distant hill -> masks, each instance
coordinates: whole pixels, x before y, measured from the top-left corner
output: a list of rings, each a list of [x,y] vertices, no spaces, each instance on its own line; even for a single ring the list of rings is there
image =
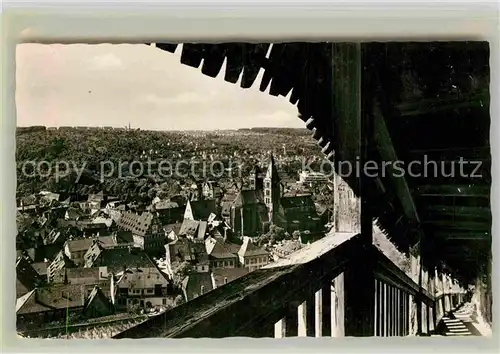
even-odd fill
[[[301,136],[306,135],[310,135],[311,133],[308,129],[304,128],[290,128],[270,127],[256,127],[252,128],[246,128],[238,129],[239,132],[249,132],[269,134],[293,135],[299,135]]]
[[[20,134],[27,133],[42,131],[45,131],[47,127],[43,126],[29,126],[27,127],[17,127],[16,129],[16,133]]]

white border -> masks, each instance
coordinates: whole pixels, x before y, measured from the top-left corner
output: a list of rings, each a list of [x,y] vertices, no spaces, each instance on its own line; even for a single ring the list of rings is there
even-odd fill
[[[160,41],[220,41],[229,40],[254,41],[307,40],[311,41],[332,40],[486,40],[490,41],[491,94],[492,202],[492,215],[499,215],[499,188],[497,180],[500,164],[497,160],[499,145],[498,100],[499,64],[498,5],[497,1],[445,2],[389,2],[381,3],[352,1],[348,3],[330,2],[256,1],[251,3],[220,1],[216,4],[204,2],[160,3],[147,1],[123,2],[99,2],[91,0],[86,2],[68,1],[37,2],[15,1],[3,2],[2,25],[2,77],[3,81],[1,141],[1,198],[0,207],[2,278],[0,297],[2,301],[1,351],[31,352],[108,351],[135,352],[231,352],[240,351],[253,352],[265,350],[323,352],[337,351],[398,352],[404,351],[417,352],[437,350],[459,352],[496,351],[500,348],[498,339],[495,333],[498,308],[496,300],[498,292],[494,291],[493,311],[494,317],[493,338],[404,338],[343,338],[339,339],[315,338],[275,340],[235,339],[213,340],[173,340],[151,339],[138,341],[22,340],[15,335],[15,225],[15,189],[16,182],[14,154],[15,148],[15,42],[26,41],[70,43],[79,42],[138,43]],[[497,290],[497,259],[499,245],[496,239],[500,223],[493,217],[493,287]]]

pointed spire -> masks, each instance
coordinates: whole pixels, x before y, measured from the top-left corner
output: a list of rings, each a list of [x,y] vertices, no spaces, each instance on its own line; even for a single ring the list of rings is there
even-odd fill
[[[266,177],[274,180],[277,182],[279,181],[279,177],[276,165],[272,151],[270,153],[270,161],[268,165],[268,168],[266,173]]]

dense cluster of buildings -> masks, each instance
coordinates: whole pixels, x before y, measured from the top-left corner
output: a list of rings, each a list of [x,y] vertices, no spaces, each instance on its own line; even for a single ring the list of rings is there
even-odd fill
[[[196,191],[164,199],[154,198],[146,205],[124,201],[103,192],[89,195],[83,200],[48,192],[41,192],[19,200],[18,210],[16,310],[19,330],[65,321],[70,317],[74,321],[83,321],[97,317],[107,317],[128,312],[159,312],[201,295],[234,280],[300,248],[301,240],[285,241],[274,247],[258,246],[255,240],[270,230],[270,225],[280,226],[288,234],[305,231],[309,234],[323,234],[326,221],[319,213],[310,193],[293,193],[293,182],[281,180],[272,154],[266,170],[255,167],[247,181],[234,181],[225,184],[210,180],[195,185]]]

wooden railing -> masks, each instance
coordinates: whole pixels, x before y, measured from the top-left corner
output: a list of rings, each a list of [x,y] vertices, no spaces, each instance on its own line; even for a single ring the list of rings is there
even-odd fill
[[[444,313],[460,302],[461,289],[446,280],[447,287],[443,287],[444,281],[436,282],[444,291],[436,295],[418,284],[395,265],[373,245],[365,245],[360,235],[356,235],[340,244],[319,252],[316,257],[311,257],[302,263],[257,270],[210,292],[121,333],[113,338],[145,338],[152,337],[193,338],[208,337],[217,338],[241,336],[256,337],[330,336],[334,337],[351,336],[404,336],[430,333]]]

